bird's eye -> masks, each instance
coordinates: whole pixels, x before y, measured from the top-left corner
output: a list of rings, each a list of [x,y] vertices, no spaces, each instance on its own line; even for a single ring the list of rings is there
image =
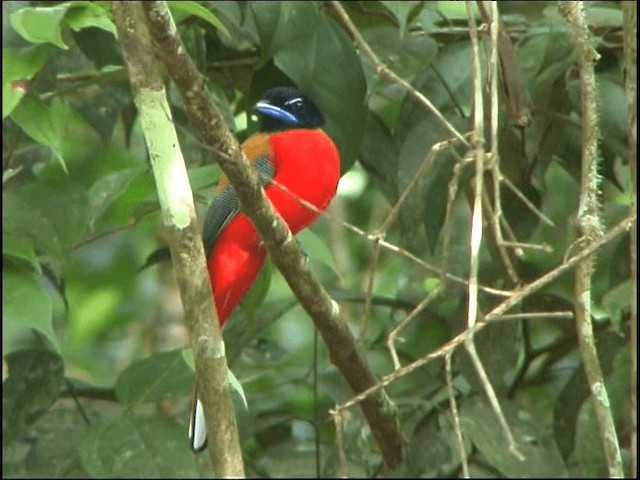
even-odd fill
[[[286,102],[285,105],[289,108],[294,112],[301,112],[304,110],[304,106],[303,101],[301,98],[296,98]]]

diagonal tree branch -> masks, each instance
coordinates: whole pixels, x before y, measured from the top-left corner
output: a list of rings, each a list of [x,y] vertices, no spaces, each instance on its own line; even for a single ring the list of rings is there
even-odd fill
[[[250,168],[248,161],[242,156],[237,142],[217,109],[211,102],[206,90],[205,79],[198,71],[186,52],[165,2],[144,2],[144,6],[150,30],[157,47],[157,53],[165,64],[171,77],[183,95],[185,111],[191,123],[215,156],[220,166],[235,189],[244,212],[254,224],[273,262],[281,272],[298,300],[313,320],[328,347],[331,360],[338,368],[356,394],[373,387],[377,382],[364,357],[358,350],[346,323],[339,315],[337,305],[325,291],[311,272],[299,248],[286,225],[267,201],[256,172]],[[400,463],[403,453],[403,443],[394,406],[384,392],[380,391],[362,402],[361,406],[387,467],[394,468]]]

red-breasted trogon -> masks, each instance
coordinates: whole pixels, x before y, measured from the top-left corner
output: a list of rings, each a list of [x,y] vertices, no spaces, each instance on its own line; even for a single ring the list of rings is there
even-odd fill
[[[276,88],[268,91],[254,107],[260,122],[260,130],[241,144],[242,152],[257,169],[267,197],[294,234],[310,225],[319,214],[300,203],[299,198],[323,211],[334,196],[340,175],[340,158],[337,148],[329,136],[320,129],[324,124],[324,118],[318,107],[308,96],[293,88]],[[251,286],[264,263],[265,251],[258,234],[250,220],[242,212],[234,189],[224,176],[220,181],[217,195],[207,213],[204,224],[203,239],[214,300],[220,324],[224,323]],[[202,451],[206,446],[206,428],[201,404],[196,395],[189,430],[191,446],[194,451]]]

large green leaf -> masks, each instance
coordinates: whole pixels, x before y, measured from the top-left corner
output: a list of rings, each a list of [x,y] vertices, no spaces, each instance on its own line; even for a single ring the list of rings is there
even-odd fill
[[[118,379],[115,386],[117,396],[119,401],[127,405],[139,403],[154,402],[184,397],[186,393],[190,391],[193,381],[193,373],[185,361],[183,356],[182,349],[158,353],[133,364],[122,373]]]
[[[227,38],[232,38],[229,32],[222,22],[209,10],[197,2],[187,1],[170,1],[168,3],[173,16],[177,14],[187,17],[192,15],[202,19],[224,34]]]
[[[463,433],[468,436],[492,467],[496,468],[501,474],[507,477],[563,478],[569,475],[551,434],[541,427],[537,419],[523,410],[517,410],[504,401],[501,402],[518,448],[523,456],[522,460],[511,452],[507,444],[501,427],[491,407],[485,402],[477,400],[471,400],[462,404],[460,411],[460,422]]]
[[[62,37],[62,33],[61,22],[70,6],[69,2],[52,7],[28,7],[20,10],[11,15],[10,20],[12,26],[24,39],[32,43],[50,43],[60,48],[64,49],[68,48]]]
[[[190,451],[185,436],[186,432],[184,427],[162,419],[140,418],[121,418],[111,422],[97,424],[91,427],[89,434],[79,448],[80,457],[83,467],[94,477],[126,477],[149,478],[155,477],[172,478],[193,478],[199,476],[195,457]]]
[[[3,383],[3,440],[12,440],[22,433],[51,407],[57,400],[64,386],[64,368],[62,358],[56,353],[41,349],[27,349],[12,352],[6,356],[8,375]]]
[[[417,1],[406,1],[402,2],[390,1],[382,1],[381,3],[392,13],[400,27],[400,37],[404,37],[409,20],[409,18],[416,8],[418,6],[422,7],[423,2]]]
[[[52,152],[65,170],[67,169],[63,154],[62,137],[62,122],[53,114],[52,110],[36,97],[28,95],[24,98],[13,112],[12,115],[13,120],[22,128],[24,132],[37,142],[50,148]]]
[[[53,48],[48,44],[32,46],[20,49],[12,48],[3,49],[3,119],[7,117],[13,110],[29,89],[30,83],[28,82],[44,65],[53,52]]]
[[[17,347],[17,340],[25,333],[25,329],[33,328],[47,338],[55,348],[60,349],[57,336],[53,329],[51,297],[44,289],[36,276],[25,270],[3,266],[3,352],[10,352]]]
[[[64,18],[69,27],[75,31],[90,27],[95,27],[110,33],[115,37],[117,35],[116,28],[113,22],[111,13],[109,8],[99,2],[80,1],[72,3]]]
[[[63,177],[60,181],[44,181],[40,183],[35,183],[13,190],[8,196],[20,210],[20,216],[13,212],[8,211],[9,224],[12,230],[28,237],[38,246],[45,251],[59,256],[68,254],[76,242],[87,232],[90,210],[89,198],[86,191],[67,177]]]

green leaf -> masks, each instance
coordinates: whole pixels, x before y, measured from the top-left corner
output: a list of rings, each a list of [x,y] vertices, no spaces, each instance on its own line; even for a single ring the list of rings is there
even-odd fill
[[[424,289],[426,293],[430,293],[440,286],[440,282],[441,283],[439,278],[431,277],[429,277],[424,279]]]
[[[3,220],[6,220],[6,230],[18,236],[29,238],[38,251],[55,256],[58,260],[62,260],[87,230],[89,218],[90,205],[86,191],[72,181],[64,174],[60,181],[42,181],[38,183],[33,183],[14,189],[3,196],[15,210],[7,209],[3,212]]]
[[[62,123],[59,118],[55,118],[50,108],[36,97],[27,95],[15,109],[12,114],[12,118],[21,129],[35,141],[45,146],[49,147],[65,171],[67,171],[66,163],[63,156],[62,139]]]
[[[187,16],[194,15],[204,20],[210,24],[215,28],[224,34],[227,38],[231,39],[231,36],[229,32],[222,22],[209,10],[197,2],[187,1],[170,1],[168,3],[173,16],[175,12]]]
[[[3,256],[12,256],[19,259],[25,260],[30,263],[35,267],[37,263],[36,260],[36,256],[31,239],[6,234],[3,230],[3,244],[2,246]]]
[[[420,5],[424,2],[416,1],[405,1],[401,2],[393,1],[382,1],[381,3],[391,12],[396,19],[400,27],[400,37],[404,37],[409,17],[414,10],[416,6]]]
[[[12,440],[21,434],[51,407],[57,400],[64,386],[64,369],[62,358],[57,354],[48,350],[40,349],[27,349],[12,352],[6,355],[8,370],[8,375],[3,384],[3,439]]]
[[[15,269],[3,265],[3,351],[6,352],[15,349],[14,342],[27,328],[33,328],[46,337],[57,350],[59,350],[59,342],[53,328],[51,299],[38,280],[35,275],[23,269]]]
[[[556,225],[552,227],[543,222],[539,222],[537,228],[532,235],[529,242],[535,244],[548,244],[553,246],[553,253],[532,249],[525,250],[525,258],[535,264],[541,269],[549,268],[561,262],[575,236],[575,229],[568,220],[573,214],[577,206],[578,190],[578,185],[575,179],[557,162],[552,162],[545,172],[545,189],[542,200],[541,211]]]
[[[69,320],[70,325],[69,344],[79,344],[93,340],[107,329],[113,323],[113,316],[123,300],[123,293],[119,286],[114,284],[102,287],[82,288],[77,291],[72,284],[67,291],[67,298],[72,308]]]
[[[56,233],[46,217],[32,207],[26,197],[22,195],[20,191],[4,191],[3,196],[3,237],[11,237],[11,243],[21,243],[26,247],[57,256],[63,256],[63,250]]]
[[[97,2],[75,2],[71,4],[69,9],[64,18],[65,22],[69,25],[70,28],[76,31],[89,27],[96,27],[100,29],[111,33],[115,36],[117,35],[116,28],[112,20],[111,15],[109,10],[101,7]]]
[[[430,165],[417,182],[407,197],[400,213],[400,218],[405,241],[412,250],[422,243],[419,236],[420,228],[424,224],[428,248],[433,251],[437,243],[444,219],[448,197],[448,185],[456,161],[448,152],[443,151],[433,158]],[[436,143],[439,138],[440,132],[434,131],[432,121],[423,121],[408,133],[399,155],[398,176],[398,189],[402,192],[415,180],[417,173],[427,156],[432,145]]]
[[[81,468],[77,448],[83,441],[89,427],[84,421],[79,421],[80,413],[77,408],[58,407],[54,406],[34,425],[30,429],[29,433],[38,440],[29,446],[29,459],[27,469],[30,476],[40,478],[86,478],[90,475]]]
[[[139,403],[156,402],[171,399],[183,398],[190,390],[193,382],[193,372],[185,361],[181,349],[159,353],[132,364],[120,375],[116,382],[115,389],[119,401],[127,405]]]
[[[239,395],[243,403],[244,407],[248,410],[248,404],[244,390],[240,382],[229,368],[227,374],[227,378],[232,389],[234,391]]]
[[[9,115],[27,92],[29,88],[29,80],[43,67],[53,52],[53,48],[49,45],[43,44],[20,49],[12,48],[3,49],[3,119]]]
[[[542,428],[535,417],[523,410],[517,411],[503,400],[501,403],[517,445],[524,458],[520,459],[510,451],[499,423],[491,407],[483,401],[475,399],[462,404],[460,414],[460,420],[463,433],[468,436],[485,458],[488,463],[506,477],[553,478],[562,478],[568,476],[563,460],[549,432]]]
[[[111,422],[93,425],[88,435],[79,448],[81,463],[92,477],[178,478],[194,478],[199,477],[195,456],[189,450],[184,426],[175,424],[166,420],[145,418],[128,418],[124,417]]]
[[[11,25],[24,39],[32,43],[50,43],[62,49],[68,49],[62,38],[61,22],[70,6],[69,2],[52,7],[30,7],[24,8],[14,13],[10,18]]]
[[[139,174],[139,169],[132,168],[130,169],[120,170],[102,177],[92,185],[88,193],[90,209],[90,218],[89,222],[92,227],[95,223],[112,203],[122,195],[129,185],[133,178]]]
[[[360,162],[383,192],[390,203],[396,202],[398,196],[398,185],[397,187],[398,176],[397,172],[399,159],[397,142],[388,128],[378,115],[370,112],[367,117],[365,132],[363,140]]]
[[[198,192],[206,188],[211,188],[217,182],[221,175],[221,171],[217,164],[215,165],[207,165],[200,167],[189,169],[188,174],[190,183],[194,192]]]
[[[514,322],[494,322],[477,334],[476,349],[491,383],[498,392],[504,391],[507,386],[506,379],[512,373],[519,355],[521,331],[521,324]],[[482,391],[483,387],[478,377],[476,369],[466,352],[460,359],[460,371],[469,384],[478,391]]]
[[[303,251],[309,258],[312,262],[320,262],[333,270],[338,276],[339,272],[337,270],[333,256],[325,241],[316,233],[309,229],[305,229],[296,235],[296,239],[298,240]]]
[[[622,332],[624,317],[623,313],[629,309],[632,296],[631,283],[629,279],[611,288],[602,298],[602,307],[607,313],[612,324],[616,327],[617,331]]]

